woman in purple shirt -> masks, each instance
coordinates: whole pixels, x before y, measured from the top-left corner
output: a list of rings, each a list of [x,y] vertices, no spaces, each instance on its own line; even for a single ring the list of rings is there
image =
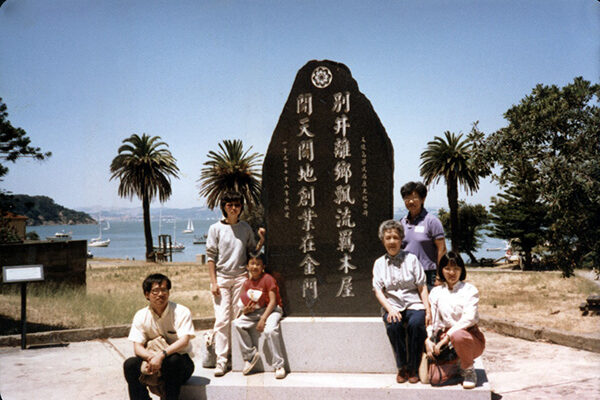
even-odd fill
[[[402,186],[400,193],[409,212],[408,215],[401,219],[404,230],[403,249],[408,252],[414,254],[420,262],[425,272],[427,285],[430,290],[434,286],[437,266],[441,258],[446,252],[445,240],[443,227],[440,220],[434,215],[430,213],[424,208],[424,204],[427,193],[427,188],[422,182],[409,182]]]

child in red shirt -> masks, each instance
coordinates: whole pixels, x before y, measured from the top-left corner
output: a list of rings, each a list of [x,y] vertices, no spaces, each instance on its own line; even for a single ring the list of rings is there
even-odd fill
[[[257,331],[264,333],[272,354],[272,365],[275,370],[275,377],[282,380],[286,375],[280,335],[279,322],[282,316],[282,302],[276,280],[269,274],[265,272],[265,262],[263,253],[251,253],[248,258],[248,268],[249,277],[243,284],[240,299],[243,304],[243,314],[233,322],[234,330],[237,335],[241,353],[245,363],[243,371],[244,376],[250,373],[260,358],[260,354],[252,340],[249,330],[255,327]]]

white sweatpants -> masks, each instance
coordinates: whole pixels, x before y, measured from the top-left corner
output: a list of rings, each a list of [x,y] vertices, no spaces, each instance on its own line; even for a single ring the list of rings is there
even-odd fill
[[[233,322],[234,327],[240,346],[242,357],[245,361],[251,360],[257,350],[255,344],[253,344],[251,335],[248,330],[255,327],[266,308],[262,308],[248,314],[243,314]],[[263,333],[272,355],[272,360],[271,364],[274,369],[284,367],[284,360],[283,356],[279,323],[282,316],[282,310],[277,305],[267,318]]]
[[[243,283],[247,278],[246,273],[235,277],[229,277],[217,276],[217,282],[220,292],[220,296],[213,296],[213,302],[215,318],[214,330],[215,334],[215,351],[217,359],[217,364],[224,366],[226,365],[230,354],[231,330],[231,323],[238,315],[240,311],[239,301]]]

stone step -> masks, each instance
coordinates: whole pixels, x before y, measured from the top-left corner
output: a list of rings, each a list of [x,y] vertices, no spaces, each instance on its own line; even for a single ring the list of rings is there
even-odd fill
[[[283,399],[372,400],[399,398],[406,400],[418,399],[437,400],[451,400],[455,399],[468,400],[491,400],[491,390],[480,359],[476,359],[475,366],[478,376],[478,386],[471,390],[464,390],[460,384],[441,387],[433,387],[427,384],[396,384],[395,374],[353,373],[312,373],[292,372],[284,379],[275,379],[273,372],[258,372],[245,376],[238,372],[229,372],[223,377],[214,378],[214,369],[204,369],[198,363],[192,377],[182,389],[180,400],[216,400],[255,399],[259,400],[272,399]]]
[[[388,339],[383,321],[378,317],[285,317],[280,323],[282,347],[286,361],[286,370],[295,372],[340,373],[395,373],[396,369],[393,352]],[[261,354],[261,359],[256,367],[256,371],[270,370],[270,350],[265,344],[263,335],[259,335],[254,329],[250,331]],[[244,363],[239,350],[236,335],[233,335],[232,356],[233,371],[241,371]]]
[[[241,372],[244,363],[234,334],[232,342],[232,371],[222,377],[214,378],[214,369],[203,369],[199,357],[195,358],[196,368],[192,377],[182,389],[181,399],[233,400],[238,399],[307,399],[374,400],[391,398],[439,400],[462,399],[491,399],[491,390],[481,360],[475,359],[475,366],[478,376],[478,386],[472,390],[464,390],[460,384],[442,387],[433,387],[428,384],[396,384],[396,368],[392,349],[387,337],[383,321],[378,317],[286,317],[280,323],[282,342],[288,375],[285,379],[276,380],[270,362],[269,346],[265,346],[264,338],[255,331],[251,331],[262,357],[250,375],[244,376]],[[194,341],[198,354],[200,343],[198,336]]]

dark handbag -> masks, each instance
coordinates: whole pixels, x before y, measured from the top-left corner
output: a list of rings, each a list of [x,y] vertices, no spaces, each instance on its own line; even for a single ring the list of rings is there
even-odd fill
[[[429,383],[433,386],[439,386],[452,384],[458,382],[459,378],[459,368],[458,359],[453,360],[441,362],[437,361],[430,361],[428,367],[428,371]]]
[[[458,358],[457,354],[451,342],[442,348],[437,356],[434,356],[434,361],[439,362],[445,362],[454,360]],[[440,330],[434,333],[430,339],[435,345],[446,336],[446,332]]]
[[[429,383],[433,386],[439,386],[453,383],[458,379],[460,370],[459,371],[458,357],[456,352],[451,343],[443,347],[438,355],[433,357],[435,358],[429,361],[428,369]],[[446,334],[445,331],[440,330],[433,334],[430,340],[435,344],[442,340]]]

